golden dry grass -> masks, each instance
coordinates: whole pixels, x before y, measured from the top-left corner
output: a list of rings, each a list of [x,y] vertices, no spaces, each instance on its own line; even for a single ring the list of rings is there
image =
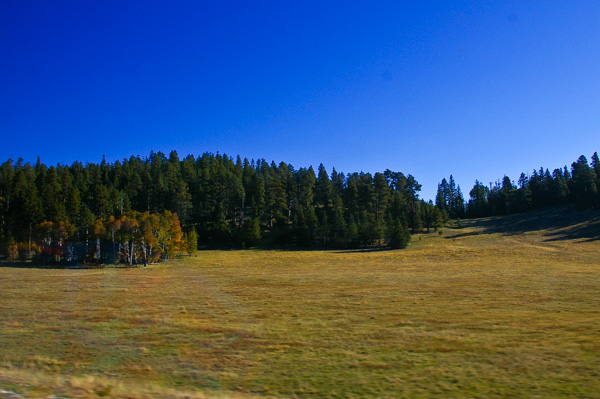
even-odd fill
[[[445,229],[445,234],[416,236],[408,250],[363,252],[325,251],[205,251],[192,258],[142,269],[60,270],[0,268],[0,389],[31,397],[116,397],[120,398],[267,397],[359,398],[366,397],[498,397],[546,398],[555,397],[600,398],[600,241],[585,239],[549,240],[550,229],[522,232],[492,232],[473,222],[460,229]]]

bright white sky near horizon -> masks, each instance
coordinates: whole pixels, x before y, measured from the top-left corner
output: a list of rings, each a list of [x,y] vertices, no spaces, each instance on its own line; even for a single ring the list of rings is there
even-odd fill
[[[59,1],[0,1],[0,162],[21,157],[32,164],[39,155],[44,163],[100,162],[104,153],[110,162],[134,155],[147,156],[151,150],[199,155],[208,152],[291,163],[295,168],[325,165],[327,170],[376,172],[389,169],[413,175],[423,186],[421,198],[434,200],[438,182],[453,173],[466,198],[476,178],[487,184],[508,175],[515,182],[521,172],[531,173],[533,169],[569,166],[582,154],[588,158],[600,148],[600,1],[377,1],[309,1],[298,2],[170,1]]]

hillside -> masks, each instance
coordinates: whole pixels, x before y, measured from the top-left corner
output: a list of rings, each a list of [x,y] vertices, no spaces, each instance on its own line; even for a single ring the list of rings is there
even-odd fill
[[[466,220],[461,223],[468,231],[455,233],[455,235],[462,236],[466,234],[498,234],[511,236],[520,235],[528,235],[536,237],[543,242],[549,242],[561,240],[592,241],[600,240],[600,211],[576,211],[560,207],[553,207],[534,212],[505,216]]]

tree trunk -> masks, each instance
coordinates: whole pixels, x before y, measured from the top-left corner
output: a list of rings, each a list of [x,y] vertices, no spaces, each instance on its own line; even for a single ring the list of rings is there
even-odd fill
[[[142,240],[142,244],[143,262],[143,266],[146,267],[147,265],[147,249],[145,244],[145,240],[143,238]]]
[[[100,265],[101,253],[100,239],[99,236],[96,240],[96,265]]]
[[[29,231],[28,248],[28,255],[31,256],[31,252],[32,234],[32,224],[30,221],[29,226]]]
[[[128,244],[128,262],[130,266],[132,265],[133,261],[133,243],[131,240]]]

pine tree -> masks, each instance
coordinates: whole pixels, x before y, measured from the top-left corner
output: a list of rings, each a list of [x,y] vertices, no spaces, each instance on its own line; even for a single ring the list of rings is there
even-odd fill
[[[530,209],[531,205],[532,198],[532,194],[529,185],[529,180],[527,176],[523,173],[521,173],[518,183],[519,186],[516,192],[515,197],[515,207],[516,212],[524,212]]]
[[[410,241],[411,236],[404,220],[393,220],[393,218],[388,226],[387,234],[387,242],[389,246],[393,249],[402,249],[407,247]]]
[[[346,225],[346,231],[345,235],[346,239],[351,247],[355,247],[357,245],[358,233],[358,227],[352,214],[350,214],[348,222]]]
[[[262,238],[262,234],[259,221],[256,217],[248,221],[244,226],[244,232],[242,240],[242,246],[246,248],[255,246],[260,244]]]
[[[356,177],[353,175],[348,177],[346,189],[344,193],[344,203],[349,215],[358,215],[359,210],[358,209],[358,189],[356,183]]]
[[[327,214],[328,213],[324,212],[321,220],[319,223],[318,230],[319,234],[321,237],[322,243],[325,247],[329,242],[331,231],[331,227],[328,220]]]
[[[375,212],[377,221],[382,222],[383,220],[385,210],[388,206],[390,195],[390,188],[386,179],[384,175],[380,173],[376,173],[374,177],[375,204]]]
[[[334,238],[338,241],[345,236],[346,228],[346,223],[344,219],[343,203],[340,197],[335,193],[333,201],[333,210],[332,233]]]
[[[307,247],[311,246],[312,239],[312,235],[304,213],[304,207],[300,207],[295,215],[293,223],[294,227],[293,231],[296,238],[296,244],[301,247]]]
[[[446,196],[445,194],[447,190],[447,182],[445,178],[443,178],[442,181],[438,185],[436,196],[436,206],[441,210],[448,210],[448,205],[446,201]]]
[[[42,184],[40,191],[44,206],[44,212],[49,221],[65,221],[65,212],[64,203],[62,200],[62,187],[56,168],[53,166],[48,169]]]
[[[97,184],[94,189],[93,200],[93,207],[92,209],[95,214],[101,218],[104,218],[112,214],[111,204],[110,199],[109,193],[106,186],[101,184]]]
[[[430,232],[430,228],[434,228],[435,232],[440,227],[441,227],[443,222],[442,218],[442,214],[437,206],[433,205],[431,201],[429,203],[422,201],[420,205],[421,209],[422,223],[427,230],[427,234]]]
[[[572,164],[572,171],[573,187],[572,194],[576,204],[579,209],[589,209],[597,205],[598,192],[595,181],[595,174],[592,168],[588,164],[586,157],[582,155],[577,161]]]
[[[500,191],[500,199],[503,204],[504,210],[503,214],[509,214],[514,212],[514,197],[517,189],[513,186],[512,182],[509,177],[505,175],[502,181],[502,185]]]
[[[562,169],[555,169],[553,173],[553,180],[551,193],[554,204],[559,205],[566,205],[569,201],[569,191],[568,184],[564,177]]]
[[[488,204],[487,197],[489,192],[489,188],[485,186],[476,179],[475,185],[469,193],[471,198],[469,201],[469,213],[471,217],[483,217],[488,215]]]
[[[297,186],[294,176],[294,169],[292,165],[288,165],[282,161],[278,167],[277,172],[281,179],[282,185],[284,189],[287,206],[287,224],[289,225],[292,220],[292,215],[298,205]]]
[[[332,199],[333,191],[333,187],[328,175],[323,164],[320,164],[318,170],[318,176],[316,180],[315,187],[315,204],[319,210],[319,214],[323,217],[322,215],[330,211],[330,202]]]
[[[542,173],[540,174],[538,171],[534,170],[529,180],[529,185],[532,195],[532,207],[535,209],[542,209],[545,205],[547,196],[546,195],[545,185],[544,184],[543,169],[541,169]]]
[[[77,224],[78,218],[82,204],[79,190],[75,187],[71,187],[69,191],[66,203],[66,213],[67,219],[73,223]]]
[[[454,215],[457,219],[464,216],[465,208],[465,201],[461,190],[460,185],[458,185],[456,191],[454,202]]]
[[[288,214],[287,202],[284,188],[278,173],[272,173],[266,181],[265,196],[265,203],[267,215],[267,223],[271,228],[275,226],[284,226],[287,224]]]
[[[13,199],[13,189],[15,174],[12,163],[14,162],[10,159],[0,166],[0,241],[10,233],[9,220],[11,213],[11,202]]]
[[[14,189],[12,190],[13,194],[13,199],[11,209],[11,234],[19,241],[28,241],[28,251],[31,252],[33,228],[45,218],[42,200],[38,194],[37,188],[35,184],[35,170],[28,164],[16,171]]]
[[[594,152],[593,156],[592,154],[592,159],[591,166],[594,172],[595,176],[595,182],[597,190],[598,196],[596,200],[596,206],[600,206],[600,160],[597,152]]]
[[[457,217],[457,210],[455,209],[456,203],[455,194],[456,196],[456,190],[457,190],[455,181],[452,175],[450,175],[449,182],[447,187],[447,191],[445,194],[446,200],[448,204],[449,208],[449,213],[453,219]]]
[[[345,181],[344,174],[340,172],[340,173],[337,172],[335,168],[333,168],[331,176],[331,180],[332,186],[334,191],[340,198],[343,197],[345,185]]]
[[[417,232],[421,230],[421,222],[418,193],[421,189],[421,186],[412,175],[408,175],[406,181],[406,185],[404,194],[408,204],[408,225],[412,230],[413,232]]]

